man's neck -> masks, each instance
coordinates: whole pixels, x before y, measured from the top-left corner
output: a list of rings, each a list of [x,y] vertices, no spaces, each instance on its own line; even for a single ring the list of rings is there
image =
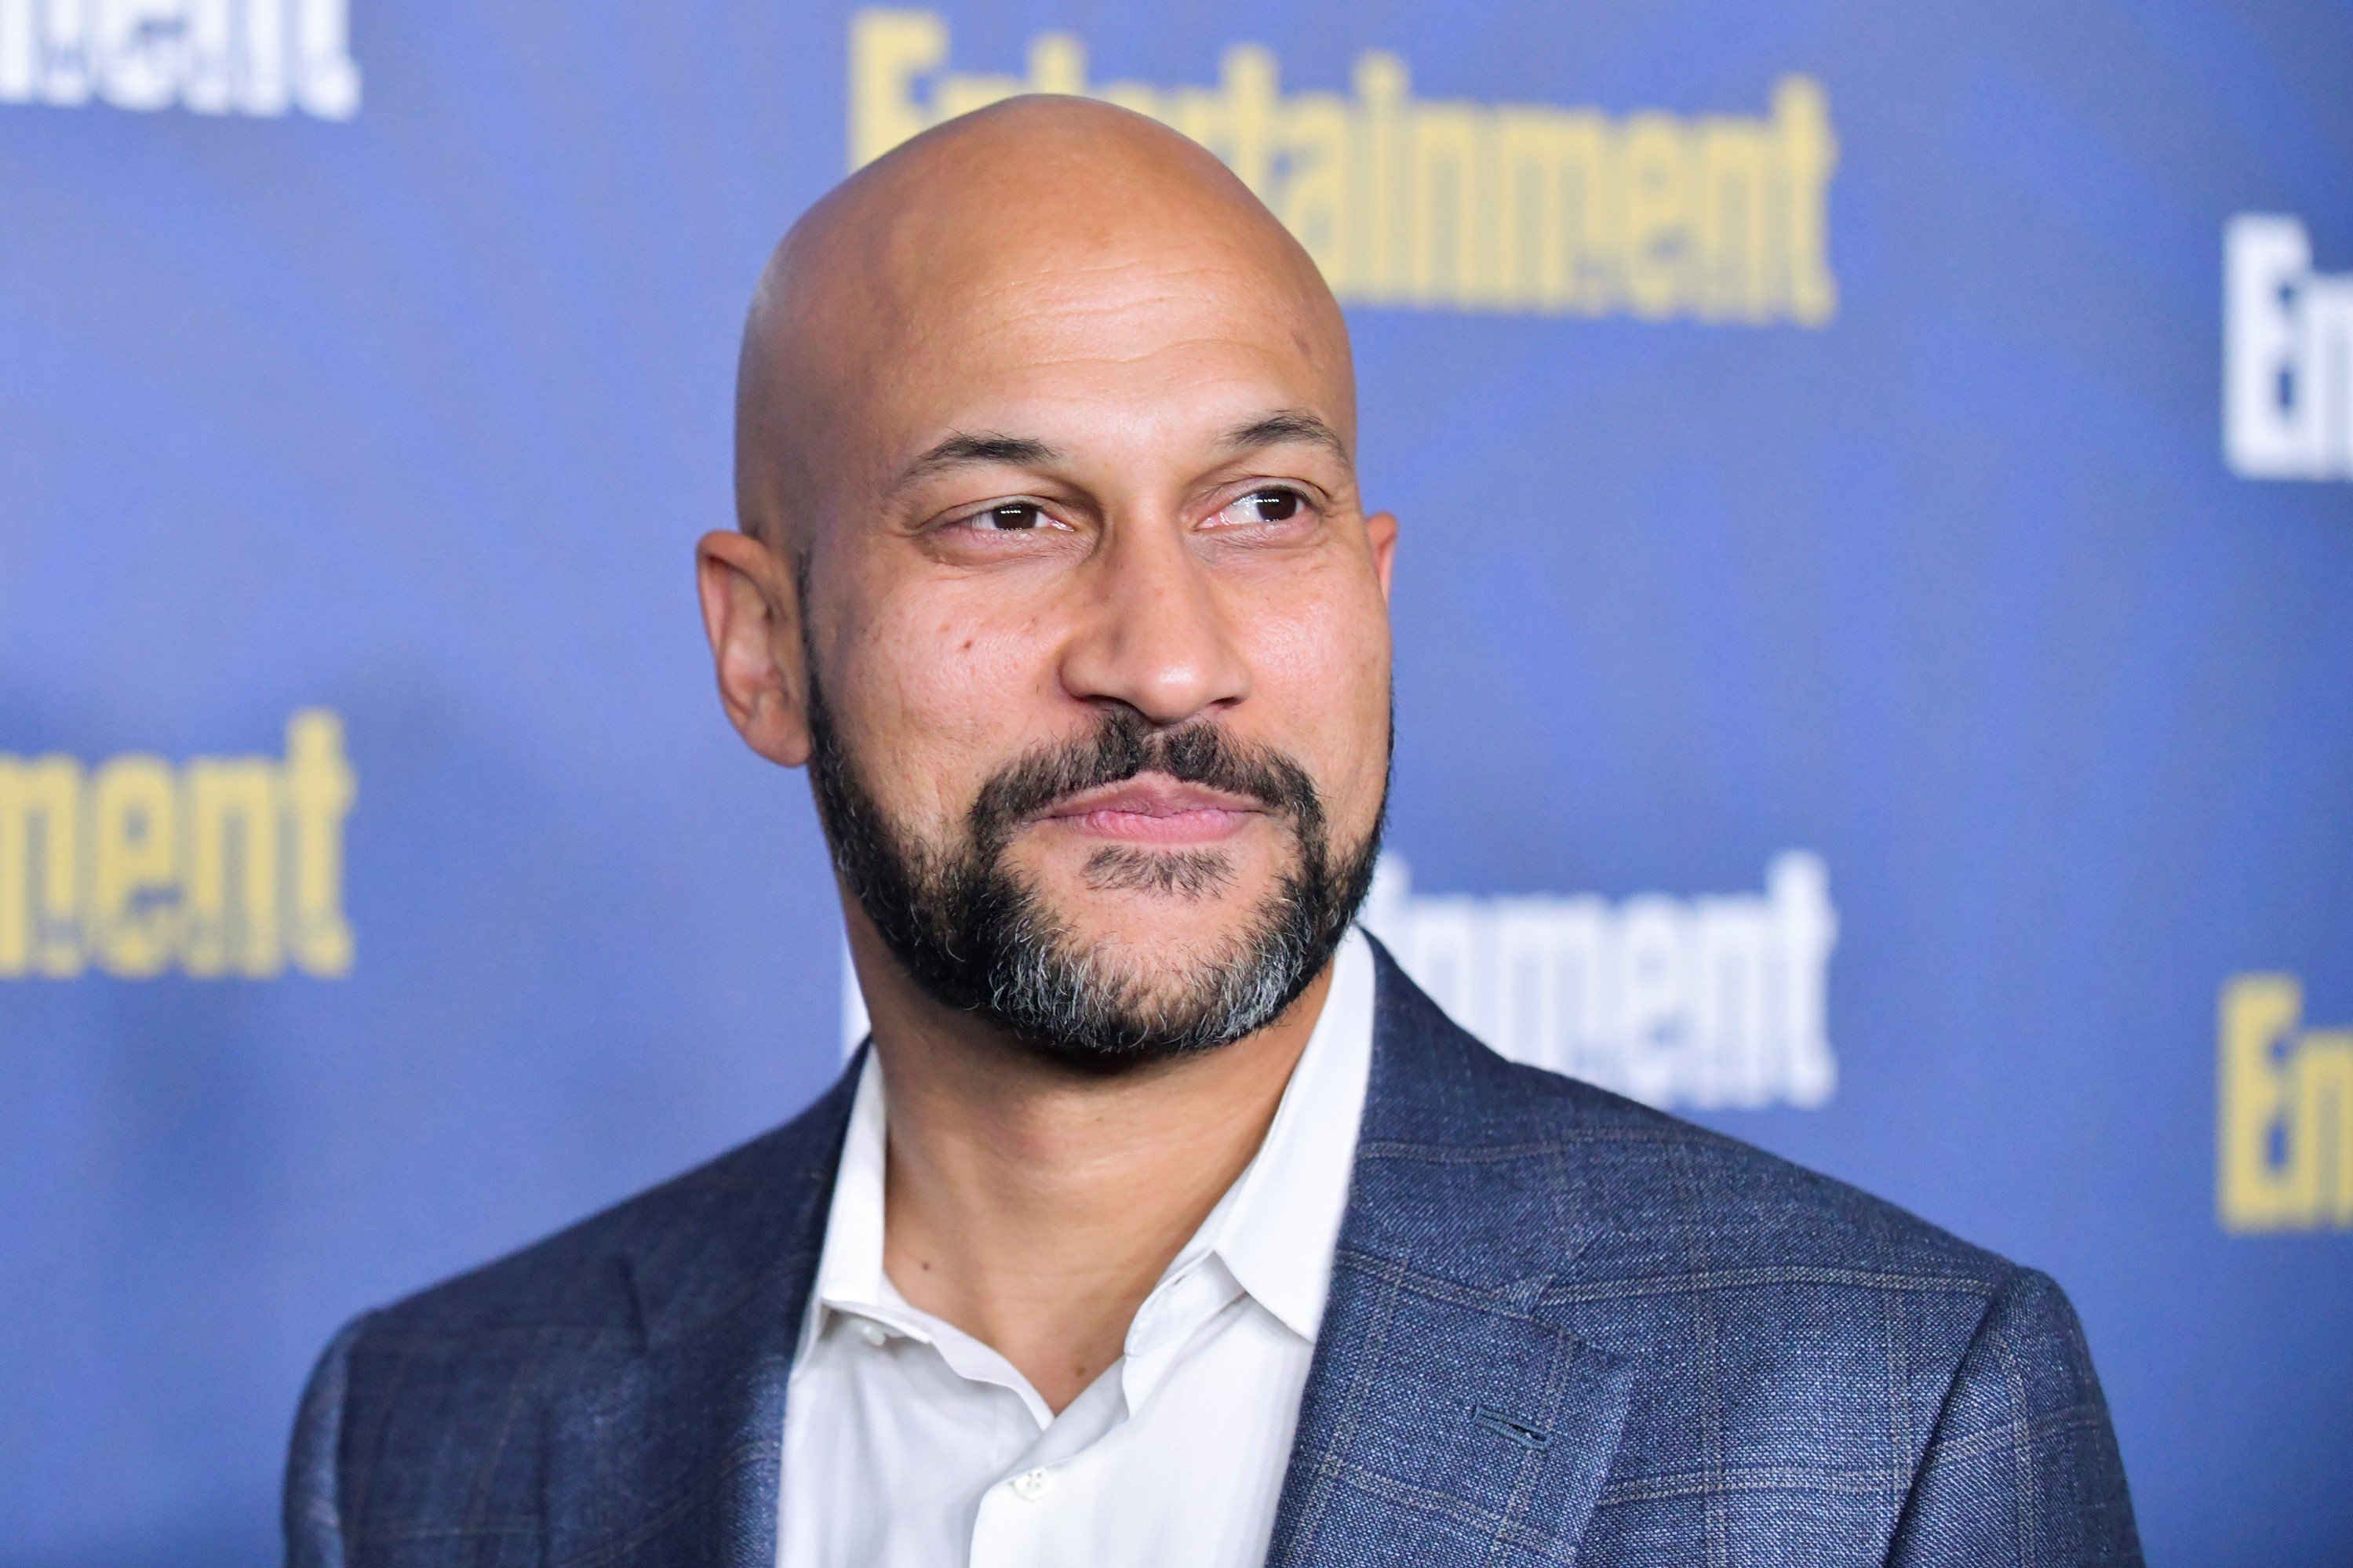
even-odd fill
[[[868,931],[853,933],[887,1094],[884,1268],[907,1301],[988,1343],[1024,1374],[1050,1407],[1060,1412],[1119,1357],[1136,1309],[1259,1149],[1326,999],[1330,964],[1273,1025],[1229,1046],[1115,1073],[1091,1073],[1056,1064],[918,994]]]

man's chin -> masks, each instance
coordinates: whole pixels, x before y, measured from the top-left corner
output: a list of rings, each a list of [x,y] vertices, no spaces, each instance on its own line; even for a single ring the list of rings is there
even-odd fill
[[[1151,889],[1083,891],[1065,899],[1039,898],[1034,907],[1050,935],[1030,953],[1029,975],[1058,977],[1030,994],[1076,1005],[1057,1008],[1059,1029],[1038,1016],[1005,1021],[1054,1056],[1102,1067],[1135,1064],[1217,1047],[1266,1025],[1304,979],[1292,963],[1268,962],[1289,943],[1270,949],[1269,933],[1282,923],[1270,910],[1284,901],[1279,886],[1253,899],[1234,889],[1206,897]]]
[[[1215,954],[1172,949],[1164,942],[1135,949],[1114,944],[1063,952],[1065,978],[1079,983],[1062,997],[1082,1005],[1055,1017],[1005,1017],[1015,1037],[1055,1060],[1093,1071],[1117,1071],[1217,1050],[1267,1026],[1289,1000],[1254,985],[1238,993],[1233,983],[1249,970],[1229,950]]]

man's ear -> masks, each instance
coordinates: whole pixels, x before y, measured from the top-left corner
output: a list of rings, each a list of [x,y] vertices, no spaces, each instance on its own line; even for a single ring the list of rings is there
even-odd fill
[[[756,538],[735,531],[708,532],[697,542],[697,588],[722,701],[730,719],[754,752],[784,766],[802,766],[810,755],[807,695],[807,682],[798,595],[791,569],[782,554]]]
[[[1373,555],[1374,564],[1384,603],[1390,598],[1393,561],[1398,528],[1398,521],[1393,515],[1383,511],[1366,519],[1366,533]]]

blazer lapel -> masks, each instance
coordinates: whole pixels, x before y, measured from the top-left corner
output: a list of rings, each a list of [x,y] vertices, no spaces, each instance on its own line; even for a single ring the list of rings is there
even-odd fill
[[[547,1560],[553,1568],[577,1562],[603,1568],[774,1567],[786,1384],[821,1247],[831,1186],[859,1065],[855,1059],[839,1084],[795,1122],[688,1181],[707,1184],[692,1219],[672,1225],[616,1259],[636,1300],[641,1344],[610,1377],[551,1400],[542,1432]]]
[[[1577,1248],[1575,1217],[1521,1210],[1540,1184],[1513,1182],[1512,1164],[1528,1146],[1493,1116],[1497,1098],[1481,1092],[1476,1079],[1503,1066],[1459,1033],[1381,952],[1374,1063],[1350,1198],[1269,1553],[1271,1568],[1380,1563],[1571,1564],[1619,1447],[1638,1363],[1578,1339],[1546,1305],[1546,1291]]]
[[[1345,1255],[1339,1259],[1286,1479],[1269,1562],[1280,1568],[1388,1563],[1571,1564],[1620,1441],[1635,1367],[1529,1312],[1411,1270],[1397,1260]]]

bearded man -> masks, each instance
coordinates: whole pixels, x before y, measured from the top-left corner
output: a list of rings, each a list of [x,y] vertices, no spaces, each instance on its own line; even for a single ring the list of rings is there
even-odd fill
[[[778,247],[749,314],[738,389],[739,529],[701,541],[701,597],[725,710],[755,752],[811,774],[873,1033],[838,1086],[788,1126],[528,1250],[353,1322],[322,1358],[294,1436],[285,1522],[297,1564],[855,1565],[1947,1564],[2137,1563],[2126,1482],[2084,1338],[2056,1286],[1852,1190],[1583,1084],[1503,1061],[1451,1025],[1351,922],[1377,856],[1390,755],[1388,594],[1398,524],[1357,495],[1354,374],[1343,318],[1306,254],[1202,149],[1124,110],[1030,98],[923,134],[825,197]]]

